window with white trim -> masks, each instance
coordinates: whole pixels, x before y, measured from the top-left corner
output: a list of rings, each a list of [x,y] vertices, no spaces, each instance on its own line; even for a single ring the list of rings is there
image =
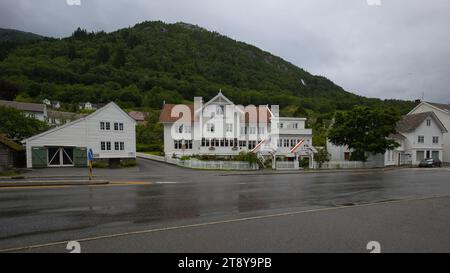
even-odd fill
[[[437,136],[433,136],[433,144],[439,144],[439,137]]]
[[[124,124],[123,123],[119,123],[119,129],[120,131],[124,131]]]
[[[210,123],[208,123],[207,126],[207,132],[209,132],[214,133],[215,132],[215,128],[214,124]]]
[[[105,130],[110,130],[110,122],[106,122],[105,125]]]
[[[100,130],[105,130],[105,122],[100,122]]]
[[[418,143],[424,143],[424,136],[418,136]]]
[[[106,150],[106,142],[102,141],[101,144],[101,150],[104,151]]]
[[[114,124],[114,130],[117,131],[119,130],[119,125],[116,121]]]
[[[114,142],[114,147],[117,152],[119,149],[119,142]]]
[[[233,130],[233,124],[229,123],[227,123],[226,126],[226,132],[232,132]]]
[[[106,142],[106,149],[107,151],[111,151],[111,142]]]
[[[124,142],[120,142],[120,150],[123,151],[124,149]]]

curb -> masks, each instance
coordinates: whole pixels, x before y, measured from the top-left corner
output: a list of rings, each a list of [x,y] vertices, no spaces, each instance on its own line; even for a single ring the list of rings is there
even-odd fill
[[[335,173],[346,173],[353,172],[351,173],[366,172],[383,172],[387,171],[400,170],[407,169],[410,167],[401,167],[397,168],[376,168],[360,169],[356,169],[334,170],[318,170],[304,171],[306,170],[300,171],[282,171],[264,172],[260,172],[256,171],[252,173],[232,173],[218,174],[218,176],[224,176],[247,175],[274,175],[293,174],[297,174],[302,175],[306,174]]]
[[[93,181],[83,180],[74,180],[70,181],[64,180],[56,180],[51,182],[47,181],[43,182],[30,181],[10,182],[0,182],[0,188],[5,187],[34,187],[55,186],[66,186],[83,185],[87,186],[92,185],[105,185],[110,183],[109,181],[105,180],[97,180]]]

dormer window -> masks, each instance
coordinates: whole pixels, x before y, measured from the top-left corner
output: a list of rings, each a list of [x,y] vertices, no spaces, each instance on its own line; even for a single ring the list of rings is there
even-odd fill
[[[298,123],[294,123],[293,125],[293,129],[298,129]]]
[[[426,121],[427,126],[430,127],[431,125],[431,121],[432,120],[428,119]]]

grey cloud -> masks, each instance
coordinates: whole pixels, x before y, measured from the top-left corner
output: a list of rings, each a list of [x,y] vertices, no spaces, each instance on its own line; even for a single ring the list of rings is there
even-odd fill
[[[78,26],[92,30],[111,31],[132,25],[145,20],[161,20],[167,22],[183,21],[196,24],[269,51],[315,74],[324,75],[351,92],[370,97],[412,99],[420,98],[423,91],[427,100],[449,103],[450,69],[450,1],[444,0],[425,1],[421,0],[382,0],[382,7],[368,6],[365,0],[226,0],[81,0],[82,6],[68,6],[65,0],[0,0],[0,27],[14,28],[50,36],[62,37],[67,36]]]

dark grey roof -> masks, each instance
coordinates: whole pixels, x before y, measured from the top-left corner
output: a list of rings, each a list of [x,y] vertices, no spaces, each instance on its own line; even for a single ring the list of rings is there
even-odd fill
[[[86,115],[69,112],[65,112],[49,110],[47,112],[48,117],[51,118],[55,118],[69,120],[75,120],[83,117]]]
[[[434,112],[424,112],[422,113],[410,114],[403,117],[397,124],[397,131],[401,133],[404,133],[413,131],[419,126],[429,117],[434,119],[442,129],[443,131],[447,130],[435,114]]]
[[[450,104],[444,104],[436,103],[426,102],[429,104],[442,110],[450,112]]]
[[[400,133],[396,133],[398,134],[392,134],[388,137],[390,138],[400,140],[405,140],[406,138],[405,136]]]
[[[45,104],[27,103],[12,101],[10,101],[0,100],[0,105],[16,108],[16,109],[29,112],[39,112],[43,113],[44,112],[46,107]]]

